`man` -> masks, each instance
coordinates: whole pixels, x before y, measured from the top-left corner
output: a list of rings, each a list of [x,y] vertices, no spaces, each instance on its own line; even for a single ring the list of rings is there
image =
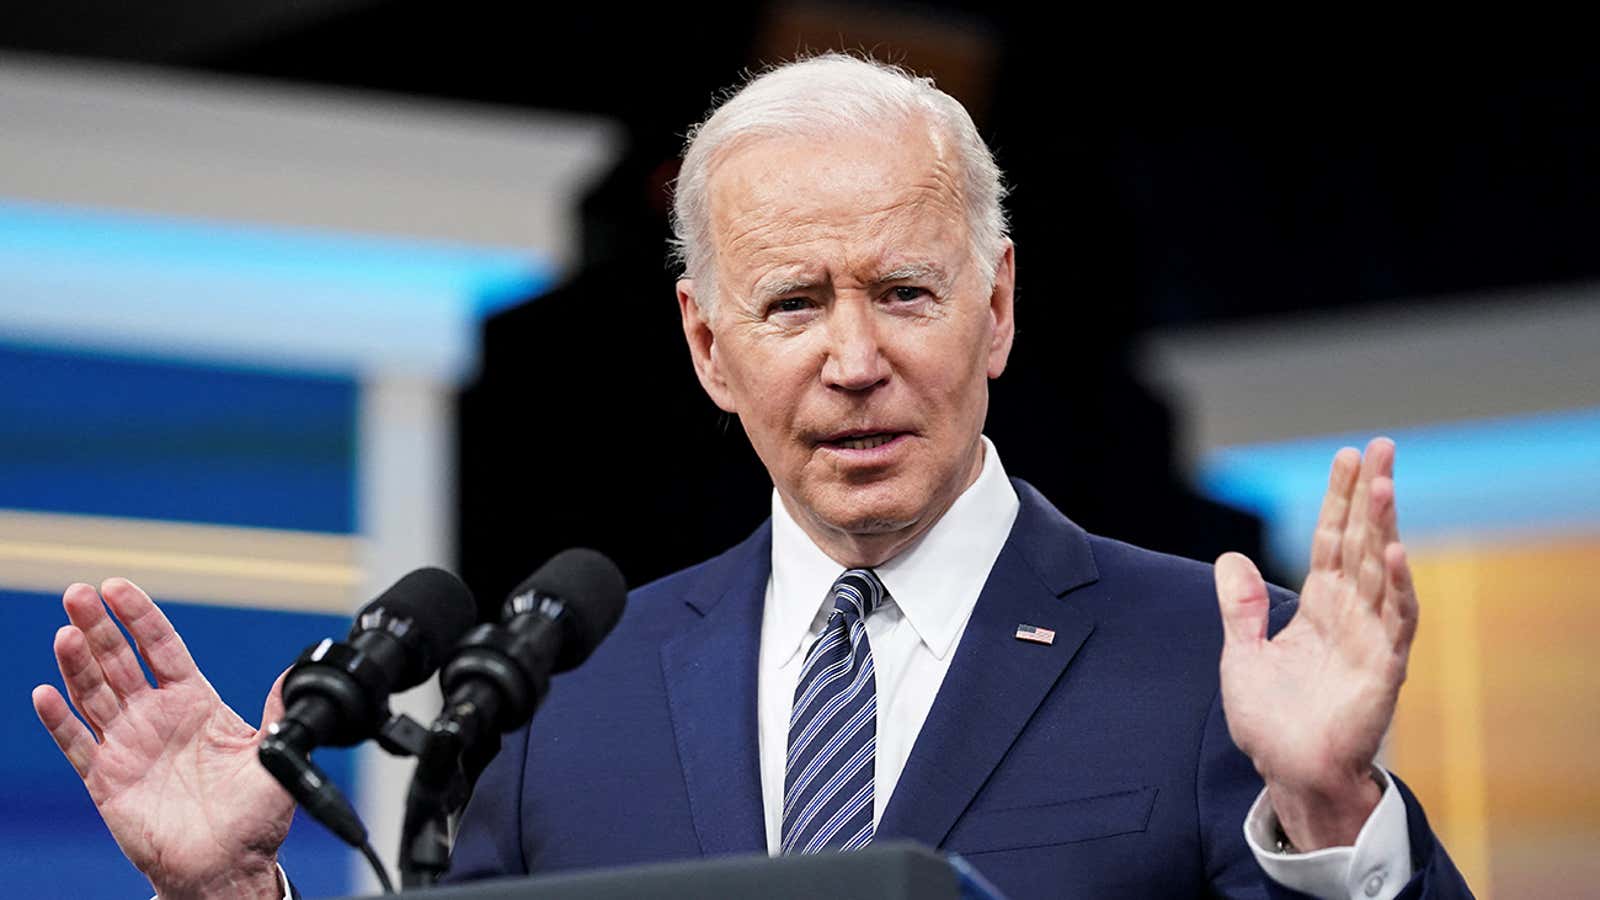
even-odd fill
[[[773,520],[727,554],[636,591],[619,629],[582,670],[558,682],[534,726],[514,734],[480,783],[455,852],[454,878],[742,852],[812,852],[905,837],[963,854],[1011,896],[1257,896],[1296,888],[1326,897],[1468,894],[1412,798],[1372,763],[1393,711],[1416,621],[1416,601],[1395,526],[1392,444],[1337,455],[1299,608],[1235,554],[1208,568],[1084,534],[1024,483],[1009,481],[983,431],[989,380],[1003,373],[1013,340],[1014,253],[1004,230],[999,173],[963,109],[928,83],[868,62],[828,55],[768,72],[731,98],[694,133],[676,195],[682,321],[695,369],[712,401],[739,418],[774,484]],[[103,590],[162,683],[152,691],[88,586],[69,587],[56,651],[72,699],[101,739],[98,746],[51,687],[35,690],[35,709],[85,781],[123,849],[165,896],[280,896],[274,854],[288,826],[289,803],[253,762],[256,733],[218,702],[151,601],[126,581]],[[275,689],[263,719],[280,712]]]

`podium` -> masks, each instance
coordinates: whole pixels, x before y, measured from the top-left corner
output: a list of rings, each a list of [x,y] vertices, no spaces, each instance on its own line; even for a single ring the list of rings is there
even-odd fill
[[[664,900],[715,898],[763,900],[956,900],[1002,900],[999,894],[958,858],[946,858],[914,843],[888,843],[854,852],[795,856],[744,855],[525,878],[501,879],[427,889],[413,894],[431,900],[632,900],[643,897]]]

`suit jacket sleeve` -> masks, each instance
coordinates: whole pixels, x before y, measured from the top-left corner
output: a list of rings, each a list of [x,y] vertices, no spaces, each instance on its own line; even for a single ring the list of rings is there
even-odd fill
[[[1409,837],[1412,849],[1413,877],[1396,900],[1412,900],[1416,898],[1469,898],[1473,896],[1464,879],[1429,826],[1423,809],[1410,789],[1398,777],[1392,776],[1405,802]]]

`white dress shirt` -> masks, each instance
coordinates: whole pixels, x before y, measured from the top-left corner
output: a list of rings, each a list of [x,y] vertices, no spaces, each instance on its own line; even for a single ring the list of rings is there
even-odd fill
[[[1020,505],[992,443],[983,437],[984,463],[977,479],[924,535],[894,558],[874,569],[890,595],[866,622],[877,682],[877,742],[874,790],[874,823],[879,822],[948,669],[979,595],[1015,521]],[[790,711],[806,650],[819,638],[833,607],[829,589],[845,567],[825,555],[791,517],[774,490],[772,505],[772,561],[765,599],[758,668],[758,722],[761,781],[769,853],[779,854]],[[1243,823],[1247,841],[1265,872],[1280,883],[1325,900],[1391,900],[1412,876],[1404,804],[1387,775],[1385,794],[1353,845],[1300,854],[1272,853],[1275,820],[1263,790]]]

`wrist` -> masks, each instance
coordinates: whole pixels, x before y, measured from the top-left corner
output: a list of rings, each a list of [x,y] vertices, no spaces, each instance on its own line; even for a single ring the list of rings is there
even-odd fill
[[[262,860],[252,860],[210,877],[182,883],[156,885],[156,900],[247,900],[280,900],[288,895],[277,860],[275,856]]]
[[[1374,768],[1363,772],[1331,783],[1297,784],[1267,780],[1267,793],[1287,851],[1306,852],[1332,847],[1352,846],[1384,794],[1383,782]]]

